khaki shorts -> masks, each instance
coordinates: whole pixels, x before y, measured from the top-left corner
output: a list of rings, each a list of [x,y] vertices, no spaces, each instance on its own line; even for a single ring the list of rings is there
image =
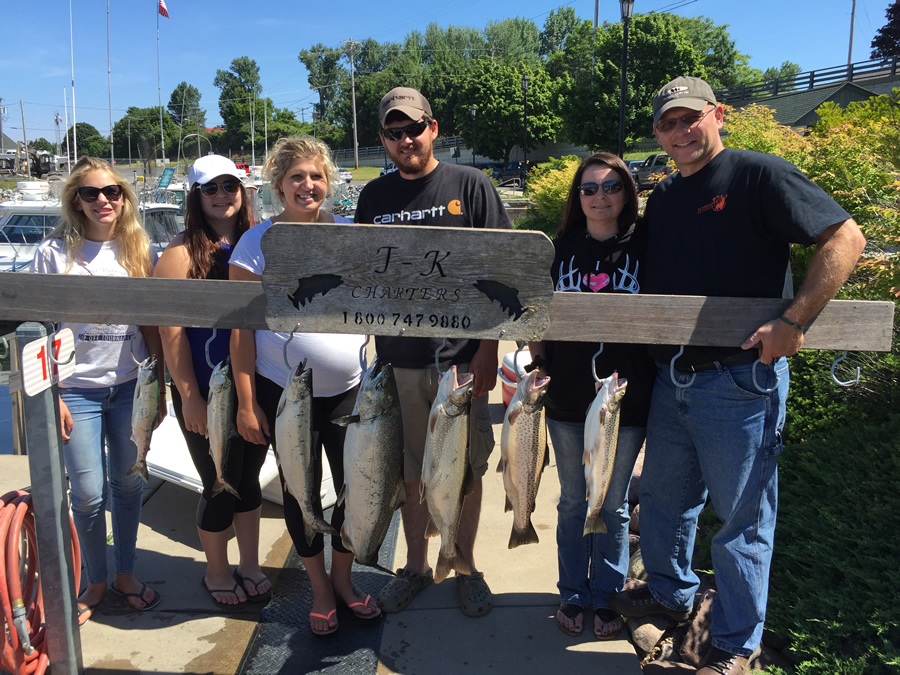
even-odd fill
[[[394,368],[401,407],[404,437],[404,479],[408,483],[421,479],[423,459],[431,407],[437,394],[440,375],[434,366],[421,369]],[[488,407],[488,394],[472,400],[470,416],[470,432],[469,436],[470,462],[475,479],[482,477],[487,471],[489,457],[494,447],[494,439],[491,419]],[[457,366],[459,372],[467,372],[467,363]]]

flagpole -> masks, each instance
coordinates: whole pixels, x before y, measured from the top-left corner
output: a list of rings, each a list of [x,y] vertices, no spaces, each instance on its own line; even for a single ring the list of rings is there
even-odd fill
[[[70,170],[72,165],[71,159],[68,129],[68,107],[67,94],[65,88],[63,88],[64,96],[65,121],[66,135],[66,143],[67,155],[66,162],[67,170]]]
[[[159,22],[160,10],[158,0],[157,1],[156,13],[157,29],[157,56],[158,78],[158,98],[161,140],[161,159],[165,160],[165,143],[163,125],[163,118],[161,100],[160,66],[160,43]]]
[[[113,145],[113,131],[111,105],[111,73],[110,50],[110,2],[107,0],[107,55],[108,77],[108,108],[110,164],[115,165]]]
[[[76,118],[75,95],[74,57],[73,35],[72,24],[72,0],[69,0],[70,28],[70,50],[71,72],[72,95],[73,105],[72,110],[73,114],[72,121],[72,153],[72,160],[77,160],[77,131]]]

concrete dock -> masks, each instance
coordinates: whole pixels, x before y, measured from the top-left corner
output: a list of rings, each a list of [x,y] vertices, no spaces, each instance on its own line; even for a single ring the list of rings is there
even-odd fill
[[[494,594],[495,609],[482,618],[468,618],[461,613],[453,578],[425,590],[407,610],[364,623],[343,607],[339,611],[340,628],[333,636],[316,637],[308,629],[309,584],[286,531],[279,506],[264,501],[260,537],[260,559],[276,590],[272,602],[266,607],[249,603],[232,612],[218,608],[200,584],[206,564],[194,524],[198,494],[158,479],[149,487],[138,537],[137,576],[162,594],[162,604],[147,612],[134,612],[123,599],[110,593],[80,632],[85,673],[290,673],[313,672],[368,673],[548,673],[588,671],[627,675],[642,672],[625,630],[617,640],[601,642],[593,637],[591,616],[587,616],[581,637],[569,637],[557,629],[554,618],[558,604],[555,526],[559,489],[553,457],[542,481],[533,521],[541,543],[508,550],[507,545],[513,514],[504,512],[503,478],[493,471],[500,454],[497,446],[484,482],[483,505],[475,558]],[[22,488],[30,483],[26,457],[0,456],[0,490]],[[398,516],[381,552],[385,566],[401,567],[405,560],[405,545]],[[373,595],[388,579],[387,574],[360,567],[354,572],[358,586]],[[503,410],[499,382],[490,399],[498,447]],[[228,548],[233,565],[239,558],[234,538]],[[501,355],[516,348],[512,343],[501,343]],[[436,561],[437,543],[430,544],[430,561]],[[112,570],[112,547],[108,550]]]

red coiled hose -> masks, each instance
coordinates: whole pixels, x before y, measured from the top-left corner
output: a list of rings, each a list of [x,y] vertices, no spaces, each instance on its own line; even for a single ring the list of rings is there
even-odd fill
[[[5,625],[5,640],[0,651],[0,667],[17,675],[43,674],[50,660],[46,652],[46,632],[39,571],[37,545],[31,495],[23,490],[14,490],[0,497],[0,597]],[[73,521],[70,515],[73,550],[73,565],[75,572],[75,588],[80,586],[80,551]],[[14,610],[17,606],[23,608],[24,629],[27,633],[32,651],[27,653],[29,647],[20,640],[19,630],[14,623]]]

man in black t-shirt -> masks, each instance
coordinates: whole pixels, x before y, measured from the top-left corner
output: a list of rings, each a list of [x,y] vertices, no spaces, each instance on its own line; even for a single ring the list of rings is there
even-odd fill
[[[649,576],[648,585],[612,596],[609,605],[627,617],[661,613],[679,621],[688,618],[699,580],[690,567],[698,518],[707,498],[723,524],[712,541],[712,557],[718,594],[712,607],[712,651],[700,675],[739,674],[760,642],[764,623],[777,507],[777,466],[789,379],[786,357],[795,354],[803,344],[804,330],[849,277],[866,243],[852,217],[790,163],[773,156],[724,148],[720,135],[724,113],[708,84],[699,78],[680,77],[665,85],[653,99],[655,136],[680,171],[658,185],[645,207],[649,239],[643,290],[647,293],[703,296],[793,298],[786,311],[756,329],[742,344],[705,347],[652,346],[651,352],[658,364],[647,431],[647,452],[640,485],[642,557]],[[794,296],[789,262],[790,244],[816,245],[805,280]]]
[[[483,173],[469,167],[439,162],[433,155],[433,143],[438,134],[438,124],[425,97],[413,88],[397,87],[384,96],[380,104],[381,141],[398,170],[370,182],[359,195],[355,222],[373,224],[512,228],[497,191]],[[435,352],[441,344],[441,339],[375,336],[378,357],[394,366],[401,404],[404,433],[404,470],[408,503],[400,508],[407,547],[407,563],[379,593],[378,604],[386,611],[401,611],[434,579],[427,558],[426,531],[430,518],[426,504],[418,499],[430,407],[436,396],[440,374],[435,366]],[[487,395],[497,382],[497,341],[454,339],[440,351],[441,372],[454,365],[462,372],[471,372],[475,375],[470,417],[470,461],[474,479],[472,490],[465,499],[456,540],[462,557],[473,573],[455,575],[462,611],[471,617],[486,614],[492,607],[492,595],[474,561],[474,545],[481,507],[482,481],[494,443]]]

